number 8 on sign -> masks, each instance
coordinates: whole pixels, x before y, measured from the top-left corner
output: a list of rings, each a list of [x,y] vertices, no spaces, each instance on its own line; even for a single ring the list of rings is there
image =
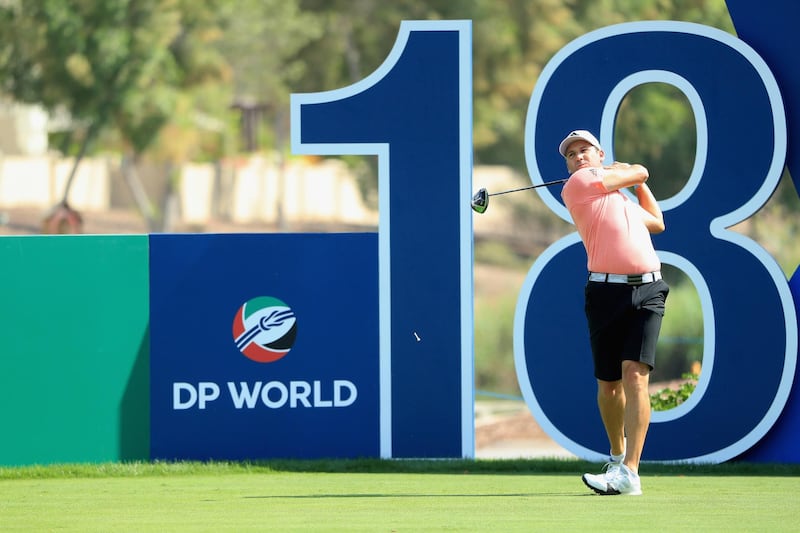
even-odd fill
[[[609,161],[613,159],[614,120],[624,93],[640,83],[659,82],[674,85],[688,97],[698,126],[695,168],[683,191],[661,202],[668,230],[653,239],[662,262],[676,266],[689,276],[700,294],[704,319],[704,368],[696,391],[682,407],[653,415],[644,460],[722,462],[742,454],[762,438],[776,421],[788,399],[797,360],[797,320],[789,284],[775,260],[755,242],[728,229],[752,215],[767,202],[781,177],[786,149],[786,124],[782,100],[775,80],[764,61],[746,44],[727,33],[704,26],[677,22],[639,22],[613,26],[585,35],[561,50],[544,69],[531,97],[526,126],[526,160],[534,184],[563,171],[563,160],[554,148],[568,129],[577,127],[598,131]],[[520,294],[514,323],[515,359],[522,392],[538,420],[556,441],[577,455],[593,460],[606,458],[607,444],[599,417],[574,415],[595,402],[595,390],[582,305],[586,260],[581,242],[574,233],[555,243],[534,262]],[[556,191],[539,190],[544,202],[563,219],[571,220]],[[746,380],[748,395],[731,396]],[[563,105],[580,97],[581,106]],[[575,379],[555,379],[569,374]]]

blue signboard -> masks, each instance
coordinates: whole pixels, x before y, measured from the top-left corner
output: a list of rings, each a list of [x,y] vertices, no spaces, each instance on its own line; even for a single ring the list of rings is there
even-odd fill
[[[283,457],[292,458],[377,456],[379,452],[377,234],[241,234],[237,235],[154,235],[150,236],[151,366],[151,455],[153,459],[235,460]]]

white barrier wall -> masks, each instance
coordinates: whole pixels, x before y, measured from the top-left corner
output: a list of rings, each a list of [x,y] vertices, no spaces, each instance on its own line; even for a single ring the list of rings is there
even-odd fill
[[[49,207],[61,200],[65,186],[74,163],[74,159],[57,159],[47,156],[6,156],[0,158],[0,207]],[[88,210],[103,210],[109,208],[109,181],[108,162],[103,159],[83,159],[79,166],[69,197],[70,203],[78,208]]]
[[[202,224],[219,215],[238,223],[277,223],[282,215],[284,221],[331,222],[361,225],[377,225],[378,213],[363,202],[356,180],[345,164],[337,160],[310,161],[304,158],[292,158],[283,168],[263,156],[229,161],[222,165],[190,163],[182,167],[177,191],[182,221],[191,224]],[[31,207],[46,209],[60,201],[73,163],[72,159],[58,159],[48,156],[0,156],[0,208]],[[112,201],[112,188],[127,188],[119,177],[119,161],[111,158],[83,158],[69,194],[69,205],[80,211],[102,211],[117,207],[134,208],[133,202],[120,206],[118,200]],[[166,173],[154,166],[139,168],[140,176],[153,204],[161,206]],[[125,190],[124,197],[131,196]]]

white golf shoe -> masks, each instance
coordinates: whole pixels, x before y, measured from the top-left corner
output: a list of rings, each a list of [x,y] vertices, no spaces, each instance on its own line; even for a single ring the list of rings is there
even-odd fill
[[[597,475],[587,473],[582,476],[583,482],[591,489],[595,492],[602,495],[626,495],[633,496],[642,494],[640,477],[631,471],[628,467],[623,464],[613,463],[607,463],[605,467],[605,472]]]

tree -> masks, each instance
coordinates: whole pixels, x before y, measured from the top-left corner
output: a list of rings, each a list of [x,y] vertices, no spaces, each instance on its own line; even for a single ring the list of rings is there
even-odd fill
[[[228,87],[230,76],[227,63],[216,47],[222,36],[217,13],[224,0],[181,0],[175,3],[177,19],[177,32],[167,31],[166,27],[150,29],[158,35],[172,35],[157,52],[166,56],[165,61],[171,68],[161,71],[144,72],[138,82],[138,90],[132,92],[113,116],[113,124],[120,137],[123,155],[122,174],[131,189],[150,230],[170,230],[176,204],[177,170],[184,161],[205,157],[217,159],[222,157],[228,149],[229,129],[222,118],[225,114],[232,95]],[[166,192],[159,217],[139,182],[137,169],[146,151],[165,164]]]
[[[292,88],[307,72],[307,66],[298,51],[321,34],[321,23],[313,13],[301,11],[296,0],[236,0],[226,4],[221,12],[221,23],[225,33],[218,46],[226,58],[232,72],[233,107],[240,113],[243,137],[241,147],[246,151],[259,150],[263,141],[271,147],[279,170],[279,190],[274,191],[279,227],[284,228],[285,222],[283,208],[283,186],[285,163],[285,153],[288,149],[289,123],[289,101]]]
[[[75,161],[58,208],[69,210],[68,203],[69,190],[82,157],[93,147],[103,133],[116,126],[134,152],[139,153],[149,145],[174,112],[179,96],[189,77],[179,54],[182,41],[187,38],[186,14],[197,13],[209,3],[172,0],[105,0],[101,2],[87,2],[79,0],[44,0],[40,2],[13,2],[0,6],[0,34],[7,36],[0,45],[0,89],[22,102],[39,103],[52,113],[62,112],[70,115],[72,127],[63,133],[59,147],[63,153],[76,155]]]

